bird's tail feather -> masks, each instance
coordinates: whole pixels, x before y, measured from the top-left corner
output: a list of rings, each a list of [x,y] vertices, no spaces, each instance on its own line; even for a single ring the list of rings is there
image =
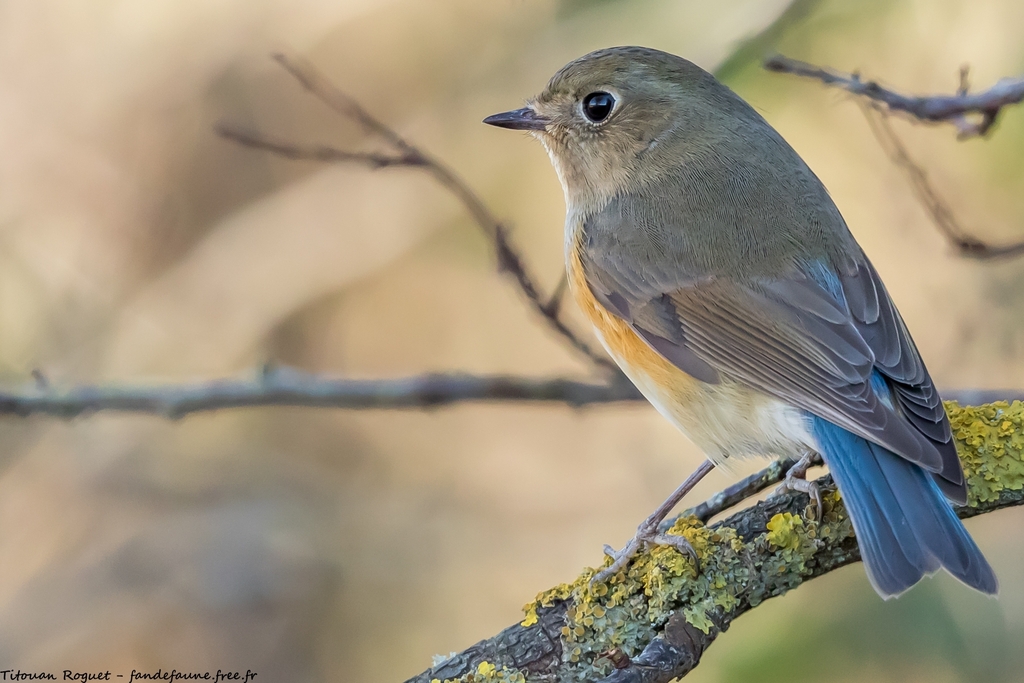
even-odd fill
[[[821,454],[838,486],[852,521],[869,578],[878,593],[886,598],[895,597],[917,583],[922,577],[943,567],[962,582],[984,593],[995,594],[999,588],[994,572],[931,476],[918,466],[872,443],[820,418],[814,418],[814,432],[821,447]]]

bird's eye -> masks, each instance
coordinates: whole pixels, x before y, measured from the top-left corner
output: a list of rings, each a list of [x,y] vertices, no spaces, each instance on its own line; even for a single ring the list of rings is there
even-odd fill
[[[591,121],[595,123],[601,122],[609,116],[615,104],[615,98],[610,94],[606,92],[595,92],[586,96],[582,102],[582,109],[585,116]]]

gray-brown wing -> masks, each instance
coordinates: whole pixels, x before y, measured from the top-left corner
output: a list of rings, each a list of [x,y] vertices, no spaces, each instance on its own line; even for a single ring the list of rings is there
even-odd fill
[[[940,396],[901,317],[873,266],[865,257],[838,269],[840,286],[855,325],[875,354],[875,369],[887,378],[902,415],[934,443],[942,458],[943,466],[936,480],[948,497],[961,504],[966,503],[966,486],[947,415]]]
[[[862,255],[837,269],[823,264],[794,265],[782,276],[740,282],[713,275],[688,275],[665,272],[643,273],[623,267],[613,251],[585,250],[584,268],[589,286],[600,301],[629,323],[657,351],[686,372],[704,381],[717,381],[724,375],[831,421],[936,473],[945,491],[956,500],[963,497],[963,479],[941,402],[907,330],[870,263]],[[876,370],[886,378],[898,407],[882,401],[872,385],[872,373]]]

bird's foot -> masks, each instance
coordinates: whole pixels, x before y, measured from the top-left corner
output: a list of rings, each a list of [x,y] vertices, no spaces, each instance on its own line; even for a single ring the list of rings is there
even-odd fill
[[[647,518],[638,528],[636,535],[619,551],[614,550],[611,546],[605,545],[604,550],[605,554],[613,559],[612,563],[594,575],[590,581],[591,585],[605,582],[626,566],[634,556],[651,546],[668,546],[691,558],[699,572],[699,560],[696,552],[690,543],[683,537],[659,532],[658,527],[661,519]]]
[[[675,548],[680,552],[693,558],[696,566],[698,563],[697,554],[685,538],[659,532],[659,526],[679,501],[715,466],[710,460],[705,460],[638,528],[636,534],[622,550],[616,552],[609,546],[605,546],[605,553],[613,559],[612,564],[598,572],[590,581],[591,585],[603,582],[613,576],[620,570],[638,553],[649,545],[667,545]]]
[[[817,463],[817,454],[809,452],[804,454],[797,463],[788,470],[783,481],[775,492],[777,496],[792,491],[806,493],[810,498],[814,508],[813,516],[815,521],[820,521],[823,509],[820,488],[815,482],[806,480],[807,470]]]

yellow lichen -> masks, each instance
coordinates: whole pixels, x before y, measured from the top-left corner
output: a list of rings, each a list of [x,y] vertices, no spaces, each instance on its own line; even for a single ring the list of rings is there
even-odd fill
[[[694,548],[700,568],[699,574],[692,560],[671,547],[661,546],[646,549],[609,580],[592,586],[590,581],[596,570],[588,569],[572,583],[562,584],[538,595],[535,601],[525,606],[524,628],[538,624],[538,610],[566,600],[562,656],[568,666],[561,676],[565,680],[587,680],[609,675],[612,665],[606,653],[614,650],[633,658],[658,634],[672,613],[682,613],[690,625],[706,633],[713,629],[715,615],[726,616],[743,604],[753,606],[798,584],[816,567],[815,554],[825,546],[833,547],[854,533],[837,490],[823,491],[820,517],[784,513],[773,516],[763,533],[744,540],[733,527],[721,526],[709,528],[694,517],[678,518],[668,533],[684,536]],[[997,500],[1002,492],[1024,489],[1024,404],[1016,402],[970,407],[946,404],[969,485],[969,504],[976,505]]]
[[[525,607],[524,627],[537,623],[538,609],[568,600],[563,630],[563,660],[573,665],[574,675],[580,680],[609,674],[611,664],[602,654],[617,648],[630,657],[639,653],[675,611],[680,609],[689,623],[707,634],[713,627],[712,614],[727,614],[738,607],[742,598],[754,604],[799,582],[808,560],[826,539],[835,541],[853,533],[836,495],[826,494],[821,524],[790,515],[773,524],[776,528],[745,543],[731,527],[708,528],[695,517],[679,518],[667,533],[685,537],[696,552],[701,569],[699,575],[691,559],[670,546],[659,546],[647,549],[606,582],[593,585],[589,583],[596,570],[588,569],[571,584],[562,584],[538,595],[536,600]],[[746,558],[751,543],[770,549],[768,582],[757,586],[759,574]],[[780,542],[783,525],[786,535],[784,544]]]
[[[803,519],[788,512],[775,515],[766,525],[768,530],[766,538],[769,542],[779,548],[795,550],[799,549],[801,542],[800,532],[803,527]]]
[[[968,504],[972,506],[997,500],[1002,490],[1018,491],[1024,488],[1024,403],[1016,400],[1012,403],[998,402],[977,406],[961,406],[955,402],[946,402],[945,406],[949,416],[968,484]]]

